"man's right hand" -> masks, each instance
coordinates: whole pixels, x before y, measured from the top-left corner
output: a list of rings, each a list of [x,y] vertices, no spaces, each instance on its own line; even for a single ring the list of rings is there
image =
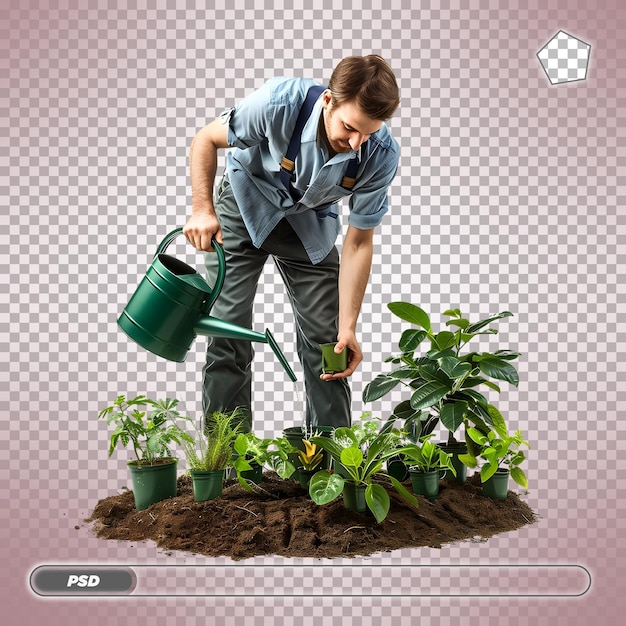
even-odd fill
[[[187,222],[183,229],[183,233],[191,245],[193,245],[197,250],[209,252],[213,251],[212,240],[214,237],[218,243],[223,244],[222,233],[218,218],[214,213],[200,213],[192,215]]]

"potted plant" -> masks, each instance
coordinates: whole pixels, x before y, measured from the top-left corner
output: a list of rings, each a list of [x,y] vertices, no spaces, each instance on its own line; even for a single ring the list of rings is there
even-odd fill
[[[251,488],[247,481],[258,483],[262,480],[263,469],[266,465],[284,479],[290,478],[295,471],[293,463],[289,460],[289,455],[297,452],[285,437],[274,438],[261,438],[250,432],[239,433],[235,441],[234,448],[236,454],[233,465],[237,473],[237,479],[243,487],[250,490]]]
[[[470,427],[467,434],[479,448],[479,455],[484,461],[480,470],[480,474],[484,494],[495,499],[506,499],[508,492],[508,482],[509,476],[517,483],[524,488],[528,487],[527,477],[520,466],[525,459],[525,453],[519,448],[523,446],[530,447],[529,443],[522,438],[522,434],[519,429],[512,435],[505,434],[500,437],[494,430],[490,431],[485,435],[477,429]],[[479,464],[476,457],[468,454],[462,456],[462,461],[470,467],[475,467]]]
[[[383,471],[383,465],[386,459],[409,450],[409,446],[397,447],[401,434],[390,421],[379,430],[377,421],[363,419],[349,427],[339,427],[334,432],[332,438],[314,437],[310,441],[326,451],[332,456],[333,464],[340,464],[347,478],[337,472],[326,470],[320,470],[310,479],[309,492],[313,501],[320,505],[327,504],[342,494],[345,507],[363,514],[369,508],[379,523],[386,519],[390,506],[389,496],[383,485],[373,482],[374,477],[387,478],[399,493],[411,504],[417,507],[418,503],[415,497],[396,479]]]
[[[306,452],[304,440],[310,441],[312,436],[322,436],[331,437],[335,427],[327,426],[309,426],[303,425],[301,426],[294,426],[283,429],[282,435],[291,445],[294,451],[288,454],[288,459],[296,469],[291,478],[297,480],[299,479],[299,469],[300,463],[298,454],[300,451]],[[330,460],[322,449],[322,466],[327,468]]]
[[[322,462],[324,457],[324,450],[307,439],[302,439],[305,450],[298,450],[298,459],[300,464],[298,468],[300,484],[304,489],[308,489],[311,477],[315,474]]]
[[[434,500],[439,492],[440,471],[449,471],[456,476],[456,472],[451,457],[438,446],[428,440],[433,436],[432,432],[421,439],[421,445],[413,447],[404,455],[409,464],[409,471],[414,493],[426,496],[429,500]]]
[[[448,431],[447,441],[442,444],[443,450],[455,457],[468,452],[475,457],[477,451],[472,439],[467,436],[467,427],[471,426],[486,434],[490,429],[501,430],[506,427],[501,414],[478,389],[482,386],[500,393],[500,386],[494,381],[503,381],[516,386],[520,383],[518,373],[511,362],[519,357],[519,353],[506,349],[500,349],[493,352],[464,351],[469,342],[482,335],[496,335],[498,330],[488,327],[498,320],[513,316],[510,312],[505,311],[474,323],[465,318],[459,309],[445,310],[447,329],[435,331],[428,314],[422,308],[407,302],[392,302],[387,305],[393,314],[417,327],[403,330],[399,343],[400,354],[392,355],[385,360],[399,366],[388,373],[379,374],[364,388],[363,401],[369,402],[379,399],[400,384],[406,385],[412,396],[395,407],[392,418],[401,418],[420,430],[420,435],[429,434],[439,421]],[[455,434],[461,425],[465,426],[464,441],[457,441]],[[459,464],[455,463],[458,479],[464,480],[465,473]],[[417,350],[427,340],[429,345],[424,353],[418,355]]]
[[[232,465],[233,459],[234,443],[241,427],[239,409],[230,413],[214,412],[205,420],[203,429],[194,425],[195,435],[190,441],[184,441],[183,445],[192,482],[195,501],[206,501],[219,497],[222,493],[225,470]]]
[[[177,459],[173,457],[170,448],[173,442],[179,444],[192,438],[175,423],[177,419],[190,419],[180,415],[177,409],[178,399],[152,400],[141,394],[129,400],[121,394],[111,405],[101,410],[98,417],[107,419],[107,423],[115,427],[110,439],[108,454],[112,455],[118,445],[125,446],[131,444],[136,458],[127,463],[131,474],[136,509],[141,510],[162,499],[177,496]]]

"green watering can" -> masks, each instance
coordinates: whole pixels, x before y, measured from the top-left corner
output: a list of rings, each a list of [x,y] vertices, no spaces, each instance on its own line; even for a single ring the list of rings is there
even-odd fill
[[[165,254],[165,250],[174,239],[182,233],[182,228],[178,228],[167,235],[159,245],[151,265],[118,320],[118,325],[130,338],[144,348],[160,357],[177,362],[184,361],[196,335],[230,338],[268,343],[291,380],[295,382],[297,378],[269,330],[262,334],[216,318],[208,314],[220,294],[226,273],[225,257],[222,247],[214,239],[212,243],[218,258],[218,276],[212,289],[197,271],[175,257]]]

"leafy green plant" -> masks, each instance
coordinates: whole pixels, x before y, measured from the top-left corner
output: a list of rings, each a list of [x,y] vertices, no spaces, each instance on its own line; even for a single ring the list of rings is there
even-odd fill
[[[235,441],[241,429],[239,409],[230,413],[214,412],[206,419],[204,429],[194,425],[195,434],[190,441],[185,440],[183,444],[189,468],[193,470],[201,470],[208,471],[225,469],[231,465]]]
[[[141,465],[152,465],[164,458],[170,458],[172,454],[170,448],[173,443],[180,444],[193,439],[176,424],[177,419],[187,420],[191,419],[181,415],[176,408],[178,404],[177,399],[152,400],[143,395],[127,400],[124,395],[119,395],[113,403],[99,412],[98,418],[106,418],[109,425],[114,424],[115,428],[110,436],[109,457],[119,445],[124,446],[132,445],[137,463]],[[151,410],[140,410],[146,408]]]
[[[363,419],[351,426],[338,428],[334,431],[332,438],[314,437],[310,440],[331,455],[334,462],[342,465],[351,480],[357,485],[366,484],[365,496],[367,505],[374,515],[378,523],[382,522],[387,516],[390,506],[389,495],[383,486],[372,481],[375,476],[389,479],[396,490],[411,504],[417,507],[419,502],[400,482],[383,471],[383,464],[385,460],[398,454],[411,451],[415,444],[400,446],[402,433],[393,427],[390,421],[379,430],[379,424],[372,420]],[[339,474],[328,470],[321,470],[311,478],[309,493],[314,502],[320,505],[330,502],[342,494],[346,479]]]
[[[456,471],[452,463],[451,457],[438,446],[429,440],[433,435],[432,433],[422,438],[420,445],[412,446],[404,454],[406,461],[410,467],[414,467],[423,472],[427,472],[444,469],[451,472],[456,477]]]
[[[305,451],[298,450],[298,458],[302,464],[302,468],[308,471],[313,471],[321,462],[323,458],[323,450],[319,449],[317,445],[311,442],[307,439],[301,439],[305,446]]]
[[[487,435],[476,429],[470,427],[467,432],[469,437],[480,447],[479,455],[484,461],[480,470],[481,482],[485,482],[494,475],[499,468],[503,466],[509,469],[511,478],[522,487],[527,488],[528,484],[526,475],[520,466],[525,460],[525,453],[520,449],[521,445],[530,448],[530,444],[522,438],[522,434],[519,429],[512,435],[506,434],[500,438],[495,431],[489,431]],[[468,454],[459,456],[462,462],[469,467],[477,467],[478,463],[476,456]]]
[[[297,449],[292,446],[285,437],[262,439],[250,432],[238,433],[234,445],[234,449],[237,455],[232,464],[237,472],[238,481],[244,488],[251,490],[250,484],[240,474],[253,469],[252,463],[262,466],[267,466],[283,478],[289,478],[295,472],[295,468],[288,458],[288,454],[296,453]]]
[[[393,314],[417,327],[403,330],[398,344],[401,352],[385,359],[399,367],[387,373],[380,374],[365,387],[362,400],[369,402],[379,399],[401,383],[410,390],[411,397],[396,406],[390,419],[400,418],[417,428],[413,439],[431,433],[439,420],[449,432],[448,443],[455,443],[454,434],[460,426],[469,422],[486,435],[491,428],[502,435],[506,430],[505,421],[498,409],[477,389],[482,386],[500,393],[500,386],[494,381],[503,381],[517,387],[519,383],[518,372],[511,362],[519,357],[519,353],[506,349],[490,352],[464,351],[468,343],[481,335],[496,335],[498,330],[488,327],[494,322],[513,315],[506,311],[474,323],[465,318],[459,309],[449,309],[443,313],[448,319],[444,330],[435,331],[428,314],[418,306],[405,302],[392,302],[387,305]],[[430,348],[420,355],[416,352],[426,340]],[[472,448],[473,440],[466,436],[468,447]]]

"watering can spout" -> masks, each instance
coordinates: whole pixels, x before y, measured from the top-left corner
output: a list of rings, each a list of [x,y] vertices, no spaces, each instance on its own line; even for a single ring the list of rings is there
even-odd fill
[[[211,316],[207,316],[198,320],[194,326],[194,330],[197,335],[237,339],[264,343],[268,344],[281,364],[287,374],[292,381],[296,382],[297,378],[285,357],[268,328],[264,334],[243,327],[232,324]]]
[[[184,361],[196,335],[230,338],[268,343],[291,380],[295,382],[297,378],[269,330],[263,334],[219,319],[208,314],[220,293],[226,272],[224,251],[214,239],[213,244],[218,260],[218,275],[212,289],[194,269],[174,257],[164,254],[167,247],[182,231],[180,227],[166,236],[157,249],[153,262],[118,320],[118,325],[134,341],[151,352],[166,359],[179,362]]]

